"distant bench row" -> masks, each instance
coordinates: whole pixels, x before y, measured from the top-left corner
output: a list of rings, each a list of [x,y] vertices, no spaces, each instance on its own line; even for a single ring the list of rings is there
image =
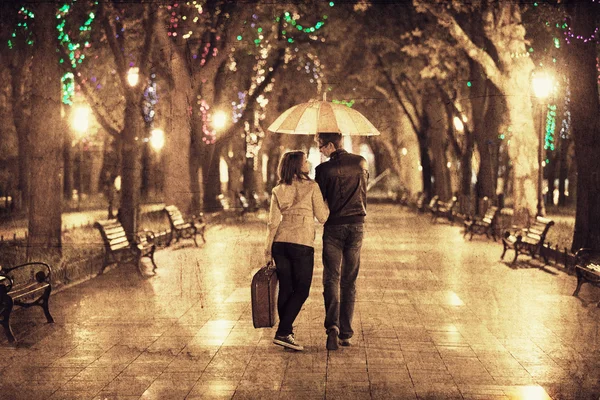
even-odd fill
[[[502,260],[508,250],[514,250],[514,257],[512,263],[514,264],[520,254],[526,254],[533,258],[541,256],[547,265],[548,261],[544,246],[548,232],[554,224],[553,220],[539,215],[531,218],[526,227],[513,226],[503,232],[502,237],[503,250],[501,256]],[[483,217],[469,216],[464,216],[463,227],[463,237],[470,235],[470,240],[476,235],[483,235],[496,241],[498,231],[502,229],[499,223],[500,216],[512,216],[513,209],[500,209],[493,205],[488,207]],[[572,296],[577,296],[583,284],[589,283],[600,287],[600,251],[594,251],[583,247],[576,252],[574,269],[577,279],[577,286]],[[445,217],[452,223],[457,214],[455,210],[458,203],[456,197],[447,202],[440,201],[438,196],[433,196],[429,203],[425,203],[427,197],[423,194],[419,194],[414,204],[420,212],[427,210],[432,213],[432,222],[441,217]],[[402,204],[407,206],[410,200],[408,193],[404,193],[397,200]],[[596,305],[600,307],[600,302]]]
[[[14,343],[16,339],[10,325],[11,315],[15,305],[27,308],[35,306],[41,307],[49,323],[55,322],[49,310],[49,300],[52,289],[52,269],[48,264],[41,262],[31,262],[4,269],[0,266],[0,323],[9,342]],[[139,232],[132,241],[128,239],[121,223],[117,219],[96,222],[94,226],[100,231],[104,246],[104,259],[102,271],[110,264],[134,264],[139,269],[141,258],[146,257],[152,262],[154,272],[157,266],[154,260],[154,254],[156,247],[154,232],[148,231]],[[185,219],[176,206],[168,206],[163,209],[168,218],[170,226],[168,245],[172,242],[188,238],[193,239],[195,245],[199,246],[195,237],[199,234],[205,244],[205,236],[206,224],[202,215]]]

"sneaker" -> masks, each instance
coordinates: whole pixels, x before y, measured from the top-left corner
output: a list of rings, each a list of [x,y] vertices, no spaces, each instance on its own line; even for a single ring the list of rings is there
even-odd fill
[[[286,336],[278,336],[277,334],[273,340],[273,343],[278,345],[298,351],[300,351],[304,350],[304,347],[298,343],[296,341],[293,335],[294,334],[290,334]]]
[[[337,333],[338,332],[333,329],[327,333],[327,337],[326,348],[328,350],[338,350],[338,337]]]
[[[351,346],[351,339],[349,338],[341,339],[340,337],[339,343],[341,346],[345,346],[346,347]]]

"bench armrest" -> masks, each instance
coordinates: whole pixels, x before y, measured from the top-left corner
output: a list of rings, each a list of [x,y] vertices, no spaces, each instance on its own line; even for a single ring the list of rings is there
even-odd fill
[[[11,288],[15,280],[14,276],[14,271],[27,268],[31,270],[31,276],[39,283],[51,283],[52,272],[52,268],[48,264],[41,262],[30,262],[22,264],[9,268],[7,268],[0,272],[4,276],[8,278],[11,282]]]
[[[150,242],[154,242],[155,236],[154,232],[150,230],[144,229],[144,230],[137,233],[135,239],[136,239],[136,243],[140,243],[144,241]]]
[[[202,213],[197,214],[199,215],[193,215],[191,218],[191,220],[192,224],[197,225],[201,225],[205,224],[204,214]]]
[[[576,258],[578,264],[584,264],[588,262],[594,251],[590,248],[579,248],[581,249],[577,250],[575,254]]]

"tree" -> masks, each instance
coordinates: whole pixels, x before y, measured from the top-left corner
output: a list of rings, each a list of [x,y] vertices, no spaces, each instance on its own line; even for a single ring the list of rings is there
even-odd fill
[[[509,153],[513,168],[513,190],[515,217],[517,223],[525,224],[530,217],[536,214],[537,199],[536,190],[536,180],[538,170],[537,159],[538,140],[534,128],[531,99],[529,93],[530,77],[534,67],[525,47],[525,29],[522,23],[522,14],[521,5],[513,2],[497,2],[485,1],[481,3],[481,8],[474,10],[461,3],[451,3],[460,12],[480,12],[483,23],[483,32],[495,49],[498,57],[494,59],[489,52],[475,45],[472,39],[447,8],[443,7],[441,2],[414,0],[415,5],[419,11],[428,12],[436,18],[439,25],[445,28],[456,43],[466,54],[480,65],[489,79],[506,99],[511,136],[510,137]]]
[[[569,79],[571,90],[572,112],[572,130],[575,140],[575,152],[577,160],[577,206],[574,236],[571,250],[575,251],[581,248],[590,248],[596,251],[600,251],[600,185],[600,116],[600,104],[598,86],[598,71],[596,65],[598,55],[597,41],[572,39],[569,49]],[[593,38],[597,21],[598,5],[590,2],[579,2],[573,1],[568,4],[568,11],[571,21],[570,26],[574,35],[586,38]]]
[[[62,251],[61,230],[61,200],[60,195],[62,167],[60,162],[62,151],[62,133],[65,128],[61,119],[61,73],[56,53],[57,43],[55,32],[56,6],[52,3],[44,2],[31,5],[36,18],[33,27],[35,46],[31,73],[37,78],[32,88],[31,102],[36,116],[30,120],[30,140],[33,145],[30,149],[31,192],[29,216],[28,258],[35,258],[41,250],[61,255]]]

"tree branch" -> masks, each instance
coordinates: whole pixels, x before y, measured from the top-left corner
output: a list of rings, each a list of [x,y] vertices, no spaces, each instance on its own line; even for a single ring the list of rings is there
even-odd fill
[[[456,21],[456,19],[445,11],[437,9],[435,5],[423,0],[421,6],[438,19],[438,24],[447,28],[451,36],[455,39],[457,43],[466,53],[466,54],[480,65],[489,79],[499,88],[504,87],[504,79],[499,69],[490,55],[476,46]]]

